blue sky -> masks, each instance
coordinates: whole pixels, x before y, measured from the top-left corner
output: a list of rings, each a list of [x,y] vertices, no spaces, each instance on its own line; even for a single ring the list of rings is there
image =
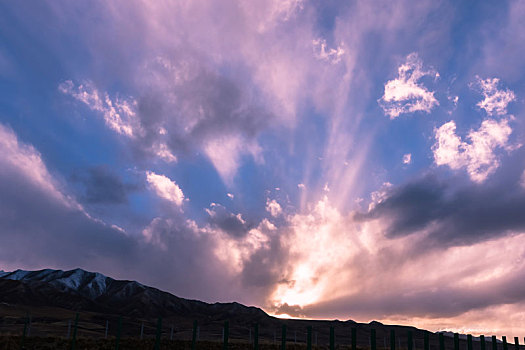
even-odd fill
[[[525,5],[522,1],[453,2],[449,1],[336,1],[278,0],[205,2],[181,1],[46,2],[0,4],[0,235],[5,243],[0,250],[0,266],[3,270],[80,267],[120,278],[135,279],[185,297],[214,301],[237,301],[261,307],[273,314],[408,323],[434,329],[521,334],[524,313],[508,313],[524,306],[525,244],[525,166],[523,149]]]

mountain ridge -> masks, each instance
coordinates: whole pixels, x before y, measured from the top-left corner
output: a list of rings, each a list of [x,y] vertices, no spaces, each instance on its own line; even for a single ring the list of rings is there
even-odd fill
[[[0,271],[0,302],[32,305],[65,306],[75,310],[119,313],[127,316],[146,317],[167,316],[171,315],[186,316],[191,314],[214,315],[234,312],[239,313],[247,313],[262,317],[271,317],[261,309],[253,306],[246,306],[236,302],[228,303],[207,303],[197,300],[184,299],[156,288],[144,285],[136,281],[124,280],[117,280],[97,272],[91,272],[77,268],[70,270],[62,270],[46,269],[31,271],[18,269],[11,272]]]
[[[190,332],[196,320],[202,327],[202,336],[206,339],[217,339],[221,333],[223,322],[230,321],[231,336],[241,340],[246,338],[248,328],[255,324],[260,326],[260,336],[268,341],[275,340],[276,332],[284,325],[302,334],[307,326],[313,326],[319,334],[319,342],[327,342],[330,330],[333,326],[341,341],[348,343],[350,327],[355,327],[358,332],[357,344],[366,347],[370,339],[371,330],[375,328],[377,339],[387,339],[391,331],[395,331],[398,341],[408,342],[407,333],[412,332],[414,341],[421,342],[428,331],[405,325],[389,325],[376,321],[365,323],[358,323],[352,320],[343,321],[334,320],[281,319],[270,315],[258,307],[244,305],[236,302],[212,304],[197,300],[184,299],[156,288],[147,286],[135,281],[113,279],[102,274],[77,268],[72,270],[61,270],[45,269],[33,271],[19,270],[8,272],[0,271],[0,309],[11,314],[7,319],[12,319],[14,314],[22,315],[33,314],[41,322],[37,328],[44,328],[59,321],[62,317],[73,312],[82,313],[84,322],[88,322],[94,330],[90,334],[94,336],[100,336],[100,324],[109,320],[123,319],[125,331],[129,337],[136,335],[136,331],[144,324],[161,317],[178,327],[180,332]],[[438,345],[437,332],[429,332],[434,334],[429,341],[435,349]],[[452,342],[453,332],[442,331],[444,336]],[[466,343],[466,336],[460,334],[460,343]],[[57,331],[49,327],[49,334]]]

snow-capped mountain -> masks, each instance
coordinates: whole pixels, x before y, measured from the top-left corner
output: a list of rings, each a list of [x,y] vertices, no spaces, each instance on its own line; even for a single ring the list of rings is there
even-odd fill
[[[116,280],[98,273],[77,269],[67,271],[48,269],[34,271],[17,270],[12,272],[0,271],[0,302],[23,305],[54,306],[69,309],[113,313],[132,316],[157,316],[176,315],[180,316],[201,315],[223,317],[228,314],[232,313],[249,315],[257,317],[269,317],[263,310],[253,307],[249,307],[236,303],[222,303],[208,304],[200,301],[183,299],[161,290],[143,285],[135,281],[128,281]]]
[[[88,272],[81,269],[76,269],[67,271],[47,269],[36,271],[26,271],[21,269],[11,272],[0,272],[0,278],[5,279],[23,281],[35,281],[46,282],[63,291],[69,290],[73,290],[78,293],[91,299],[96,299],[105,293],[108,285],[114,280],[99,273]]]

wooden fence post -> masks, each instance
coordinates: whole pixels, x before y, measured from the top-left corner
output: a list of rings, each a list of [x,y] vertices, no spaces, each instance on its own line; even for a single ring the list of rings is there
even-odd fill
[[[115,350],[119,350],[120,345],[120,341],[122,328],[122,316],[120,316],[118,321],[118,325],[116,337],[116,341]]]
[[[519,341],[518,337],[514,337],[515,349],[515,350],[519,350]]]
[[[24,349],[24,343],[26,335],[28,325],[28,321],[27,316],[24,322],[24,326],[23,333],[21,338],[20,349]]]
[[[335,331],[333,326],[330,326],[330,350],[335,350]]]
[[[354,326],[354,328],[352,328],[352,337],[351,342],[352,350],[357,350],[357,330]]]
[[[395,332],[394,330],[390,330],[390,348],[391,350],[395,350],[396,346],[395,341]]]
[[[75,350],[76,344],[77,326],[78,328],[79,313],[76,313],[75,321],[73,331],[73,335],[71,349],[74,350]]]
[[[307,329],[307,350],[311,350],[312,348],[312,326],[308,326]]]
[[[254,329],[254,350],[258,350],[259,348],[259,328],[258,323],[256,323]]]
[[[502,337],[503,345],[503,350],[508,350],[508,348],[506,336],[504,336]]]
[[[159,317],[158,319],[156,333],[155,347],[153,348],[156,350],[160,350],[160,345],[162,329],[162,317]]]
[[[193,326],[192,337],[192,350],[194,350],[196,349],[197,335],[197,329],[198,323],[197,325],[197,320],[194,320]],[[223,339],[224,337],[224,328],[223,330]]]
[[[284,323],[282,326],[281,344],[281,350],[285,350],[286,348],[286,326]]]
[[[485,338],[485,336],[484,335],[480,335],[480,350],[485,350],[485,345],[486,347],[485,341],[486,343]]]
[[[223,350],[227,350],[228,348],[229,329],[229,321],[225,321],[224,326],[224,337],[223,346]]]
[[[492,338],[492,350],[497,350],[497,340],[495,335],[493,335]]]
[[[467,336],[467,349],[469,350],[473,350],[472,336],[473,335],[469,334]]]

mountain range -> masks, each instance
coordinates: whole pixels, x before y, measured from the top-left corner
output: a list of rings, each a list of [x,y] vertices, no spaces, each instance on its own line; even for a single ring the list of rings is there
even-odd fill
[[[218,316],[225,317],[229,314],[242,315],[255,319],[269,317],[264,311],[255,307],[249,307],[236,303],[221,303],[209,304],[201,301],[184,299],[152,287],[146,286],[136,281],[116,280],[96,272],[89,272],[78,268],[66,271],[49,269],[34,271],[17,270],[12,272],[0,271],[0,302],[12,304],[21,304],[29,306],[52,306],[75,310],[112,313],[130,317],[187,316]]]
[[[183,337],[191,337],[192,321],[197,320],[202,327],[201,338],[220,340],[223,322],[227,320],[231,323],[231,336],[240,339],[247,339],[249,329],[256,323],[260,325],[259,335],[269,341],[275,340],[283,324],[294,332],[294,339],[305,338],[306,326],[313,326],[319,334],[319,342],[328,342],[329,327],[334,327],[339,341],[349,344],[351,328],[357,328],[357,345],[362,346],[369,346],[371,328],[375,329],[379,345],[384,342],[385,348],[391,331],[395,330],[397,341],[403,344],[407,341],[408,330],[412,332],[416,348],[422,348],[424,335],[427,331],[408,326],[386,325],[376,321],[368,323],[357,323],[351,320],[344,321],[332,320],[279,319],[269,315],[260,308],[247,306],[237,303],[217,303],[211,304],[196,300],[188,300],[135,281],[116,280],[99,273],[76,269],[67,271],[48,269],[34,271],[17,270],[10,272],[0,271],[0,324],[6,324],[6,317],[13,320],[15,313],[21,320],[24,314],[34,314],[34,322],[40,322],[39,328],[43,335],[65,331],[64,317],[71,318],[73,312],[80,312],[85,322],[84,332],[86,336],[100,336],[107,321],[116,322],[117,317],[123,317],[124,333],[130,336],[136,336],[139,328],[149,324],[144,332],[154,333],[156,317],[161,317],[179,327],[178,334]],[[437,347],[438,341],[437,333],[431,334],[430,344]],[[452,341],[452,333],[445,332],[447,344]],[[21,328],[14,323],[10,329]],[[466,343],[462,335],[460,343]]]

